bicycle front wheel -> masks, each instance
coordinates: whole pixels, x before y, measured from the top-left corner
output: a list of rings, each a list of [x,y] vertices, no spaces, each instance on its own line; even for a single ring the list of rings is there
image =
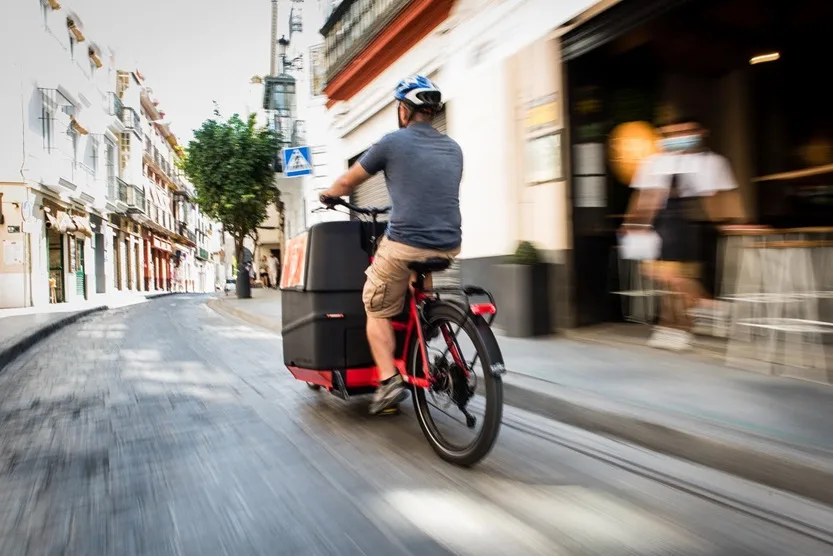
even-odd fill
[[[461,466],[471,466],[482,460],[492,449],[499,433],[503,408],[503,386],[499,372],[503,369],[502,355],[493,333],[482,316],[469,314],[464,307],[446,301],[433,301],[424,308],[424,333],[431,385],[427,388],[414,388],[414,407],[420,425],[431,446],[442,459]],[[417,377],[424,377],[423,357],[418,338],[414,338],[409,347],[409,373]]]

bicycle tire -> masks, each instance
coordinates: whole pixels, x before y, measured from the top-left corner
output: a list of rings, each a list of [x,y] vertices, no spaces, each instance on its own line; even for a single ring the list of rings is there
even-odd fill
[[[452,450],[443,439],[428,411],[425,388],[413,388],[413,403],[418,422],[427,440],[439,457],[448,462],[468,468],[478,463],[490,453],[498,437],[502,419],[503,405],[503,389],[502,378],[490,370],[503,365],[503,359],[496,339],[491,329],[481,316],[469,314],[466,307],[448,301],[436,300],[426,305],[423,312],[426,323],[430,325],[436,322],[445,321],[466,332],[474,344],[484,369],[484,386],[486,394],[485,412],[482,429],[475,440],[464,450]],[[424,376],[418,338],[414,337],[411,341],[408,350],[409,374],[419,377]]]

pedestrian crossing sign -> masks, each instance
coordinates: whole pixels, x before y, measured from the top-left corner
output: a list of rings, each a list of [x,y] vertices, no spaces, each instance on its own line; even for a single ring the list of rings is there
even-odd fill
[[[282,154],[283,172],[285,177],[296,177],[308,175],[312,175],[313,171],[311,162],[310,147],[305,146],[286,148],[282,149]]]

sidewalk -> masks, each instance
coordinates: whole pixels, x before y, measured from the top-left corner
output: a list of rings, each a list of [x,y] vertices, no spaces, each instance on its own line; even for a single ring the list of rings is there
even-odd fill
[[[170,292],[154,292],[150,293],[134,292],[118,293],[108,295],[97,295],[86,302],[64,303],[45,306],[15,309],[0,309],[0,370],[27,349],[59,329],[87,315],[110,308],[125,306],[170,294]]]
[[[498,337],[509,373],[505,376],[505,402],[584,429],[611,436],[833,505],[833,388],[824,385],[727,369],[716,358],[675,354],[634,345],[602,343],[601,335],[588,341],[562,338],[524,339]],[[280,298],[277,291],[253,290],[253,299],[213,298],[214,307],[257,325],[280,332]]]
[[[281,330],[281,302],[280,291],[276,290],[260,288],[252,288],[252,299],[239,299],[231,293],[227,296],[221,293],[208,301],[208,305],[218,311],[235,317],[254,325],[263,327],[280,334]]]

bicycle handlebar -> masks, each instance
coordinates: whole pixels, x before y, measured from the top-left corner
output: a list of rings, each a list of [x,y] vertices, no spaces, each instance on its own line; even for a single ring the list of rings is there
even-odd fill
[[[322,203],[326,206],[331,209],[337,206],[343,206],[356,213],[371,216],[375,216],[388,213],[391,209],[391,207],[360,207],[344,200],[339,197],[328,197],[326,200],[322,199]]]

